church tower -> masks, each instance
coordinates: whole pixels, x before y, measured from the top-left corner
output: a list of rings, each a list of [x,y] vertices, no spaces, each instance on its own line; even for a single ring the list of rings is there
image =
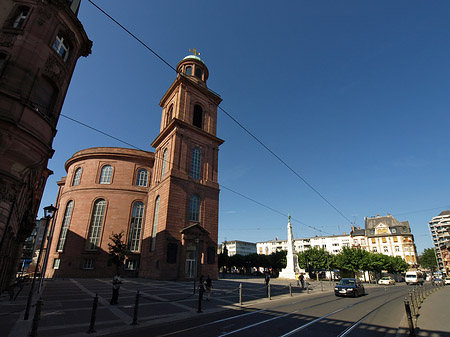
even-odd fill
[[[140,276],[158,279],[190,279],[209,274],[213,278],[217,278],[217,255],[219,195],[218,174],[218,148],[224,141],[216,137],[217,121],[217,108],[221,100],[219,95],[208,89],[207,82],[209,74],[208,69],[194,48],[193,54],[184,58],[177,66],[177,77],[161,100],[162,114],[160,132],[152,144],[155,149],[155,161],[149,195],[140,270]]]

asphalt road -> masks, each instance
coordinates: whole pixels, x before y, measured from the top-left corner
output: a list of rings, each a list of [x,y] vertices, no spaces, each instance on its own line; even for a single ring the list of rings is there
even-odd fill
[[[378,286],[367,288],[366,295],[358,298],[349,298],[335,297],[333,293],[327,292],[320,292],[306,297],[287,297],[274,301],[267,301],[243,308],[238,307],[206,315],[200,314],[196,317],[144,327],[109,335],[108,336],[134,337],[147,336],[193,336],[198,337],[209,336],[272,336],[369,336],[373,337],[384,336],[396,336],[399,324],[404,314],[404,299],[411,287],[398,284],[394,286]]]

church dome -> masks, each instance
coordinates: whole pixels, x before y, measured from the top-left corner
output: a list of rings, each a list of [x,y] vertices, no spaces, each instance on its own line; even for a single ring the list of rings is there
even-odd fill
[[[195,48],[190,52],[193,52],[193,55],[189,55],[185,57],[178,63],[177,68],[178,73],[188,77],[198,83],[205,85],[209,75],[208,69],[202,59],[199,57],[200,53],[199,54]]]

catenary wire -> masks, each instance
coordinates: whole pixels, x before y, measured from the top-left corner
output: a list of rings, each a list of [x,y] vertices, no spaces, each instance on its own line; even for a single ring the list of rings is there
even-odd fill
[[[353,223],[323,195],[316,189],[304,178],[297,172],[285,161],[273,151],[266,145],[256,136],[245,127],[235,118],[223,108],[219,106],[219,110],[223,112],[249,135],[271,154],[287,168],[296,176],[300,179],[312,190],[331,207],[339,214],[348,222],[351,224]],[[87,0],[90,3],[111,20],[121,28],[142,45],[159,59],[173,70],[178,73],[176,69],[171,65],[168,62],[134,34],[132,33],[115,19],[91,0]],[[196,84],[195,82],[191,81],[192,83]]]

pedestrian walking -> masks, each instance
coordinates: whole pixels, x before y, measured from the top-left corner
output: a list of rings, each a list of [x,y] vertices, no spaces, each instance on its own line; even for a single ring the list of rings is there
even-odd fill
[[[300,286],[299,275],[300,274],[295,274],[296,283],[298,284],[295,284],[299,287]]]
[[[111,305],[115,305],[118,304],[118,300],[119,294],[120,285],[122,284],[119,273],[113,277],[112,288],[112,297],[110,303]]]
[[[205,286],[203,278],[203,275],[201,275],[199,281],[198,292],[199,290],[198,307],[198,311],[196,312],[200,313],[202,312],[201,308],[201,304],[203,299],[203,295],[205,291]]]
[[[301,288],[303,289],[305,288],[304,285],[304,278],[303,274],[304,273],[300,274],[299,279],[301,284]]]
[[[268,297],[269,291],[269,287],[270,277],[270,273],[268,272],[265,273],[265,277],[266,293]]]
[[[212,280],[211,280],[209,275],[208,275],[205,283],[206,293],[206,300],[209,301],[211,293],[212,285]]]

